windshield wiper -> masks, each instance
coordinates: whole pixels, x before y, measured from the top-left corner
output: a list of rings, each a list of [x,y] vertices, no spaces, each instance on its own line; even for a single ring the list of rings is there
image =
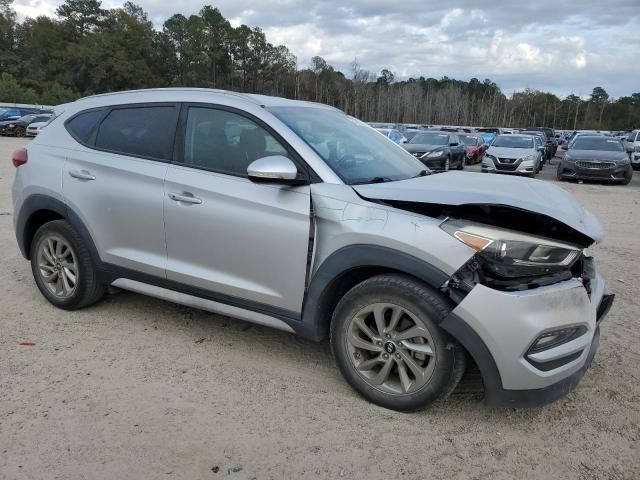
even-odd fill
[[[433,173],[429,170],[423,169],[425,170],[422,170],[417,174],[413,177],[410,178],[414,178],[430,175]]]
[[[379,183],[383,183],[392,181],[390,178],[381,176],[377,176],[369,179],[364,180],[360,181],[352,182],[352,185],[369,184]]]

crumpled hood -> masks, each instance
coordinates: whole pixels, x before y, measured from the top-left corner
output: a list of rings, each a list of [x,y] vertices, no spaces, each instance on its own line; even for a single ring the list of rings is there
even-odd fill
[[[518,177],[493,175],[477,173],[448,171],[444,173],[415,178],[401,181],[353,186],[357,193],[365,198],[371,199],[457,206],[468,205],[486,205],[511,207],[548,216],[585,235],[596,242],[601,241],[603,233],[602,227],[596,217],[578,203],[574,196],[563,189],[548,182]]]
[[[596,161],[625,161],[629,158],[627,152],[592,150],[578,150],[570,149],[566,155],[573,160]]]

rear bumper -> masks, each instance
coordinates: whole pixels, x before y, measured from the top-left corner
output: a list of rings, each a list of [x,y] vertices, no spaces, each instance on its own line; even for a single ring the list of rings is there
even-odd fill
[[[494,290],[480,285],[475,287],[440,325],[460,341],[477,363],[482,375],[485,391],[485,399],[488,404],[499,406],[526,407],[542,406],[560,398],[575,388],[590,366],[597,350],[599,341],[599,325],[611,307],[614,297],[604,294],[604,281],[597,275],[592,284],[590,297],[578,279],[522,292],[506,292]],[[580,325],[584,333],[566,342],[534,355],[528,351],[542,333]],[[534,357],[542,363],[531,362]]]

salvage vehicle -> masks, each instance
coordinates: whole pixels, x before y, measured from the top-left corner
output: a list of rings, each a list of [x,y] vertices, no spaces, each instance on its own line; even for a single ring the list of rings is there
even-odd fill
[[[547,182],[463,172],[432,173],[422,162],[363,123],[332,107],[308,102],[214,90],[185,88],[146,90],[98,95],[56,107],[56,117],[26,148],[15,151],[12,158],[16,171],[12,192],[15,231],[20,251],[29,260],[37,288],[52,305],[72,311],[96,303],[112,288],[128,290],[290,332],[318,342],[328,337],[337,365],[349,384],[369,401],[394,410],[413,410],[449,396],[472,361],[481,371],[487,403],[511,406],[539,406],[564,396],[579,383],[597,352],[601,322],[613,301],[586,248],[603,238],[601,224],[566,191]]]
[[[425,131],[417,134],[407,143],[401,146],[418,159],[431,170],[442,171],[447,171],[451,168],[455,167],[459,170],[463,170],[466,162],[466,149],[464,144],[458,134],[439,130]]]
[[[541,143],[537,143],[535,136],[531,135],[515,134],[509,135],[498,135],[487,151],[482,161],[481,171],[487,173],[503,173],[521,175],[526,175],[532,178],[538,173],[541,168],[543,160],[543,155],[545,148]]]
[[[489,145],[485,143],[481,135],[475,134],[465,134],[467,133],[458,135],[465,147],[466,153],[466,164],[470,165],[481,162],[489,146]]]
[[[557,169],[557,180],[593,180],[610,181],[628,185],[632,179],[633,171],[631,160],[622,142],[618,139],[600,135],[595,136],[579,135],[571,142]]]

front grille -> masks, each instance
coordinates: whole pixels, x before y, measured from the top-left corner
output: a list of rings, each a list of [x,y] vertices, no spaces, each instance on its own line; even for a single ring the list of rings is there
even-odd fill
[[[501,163],[506,164],[512,164],[516,162],[518,160],[515,158],[510,158],[498,157],[498,161]]]
[[[615,165],[615,163],[609,162],[599,162],[581,161],[577,161],[576,164],[578,167],[588,169],[594,169],[601,170],[613,168]]]
[[[496,157],[494,161],[494,165],[496,170],[503,171],[516,171],[520,163],[519,159],[509,158],[500,158]]]

